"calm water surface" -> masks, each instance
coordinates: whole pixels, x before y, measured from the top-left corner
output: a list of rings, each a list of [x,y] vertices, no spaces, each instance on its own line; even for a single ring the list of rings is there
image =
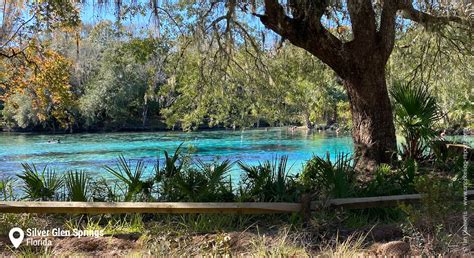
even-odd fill
[[[240,160],[250,163],[256,164],[260,161],[271,159],[276,156],[287,155],[293,172],[298,172],[301,168],[301,164],[314,154],[323,155],[328,151],[332,157],[338,152],[352,152],[352,139],[346,135],[337,137],[333,134],[325,133],[299,131],[292,133],[283,128],[276,128],[268,131],[262,130],[230,131],[209,131],[185,133],[181,132],[123,133],[55,135],[0,133],[0,177],[10,176],[21,172],[21,163],[33,163],[41,167],[45,165],[62,172],[71,169],[84,169],[93,174],[105,174],[104,165],[114,165],[118,156],[123,155],[129,159],[143,159],[151,163],[163,155],[164,150],[171,152],[175,150],[179,144],[184,142],[183,146],[187,148],[192,147],[194,156],[204,160],[223,159]],[[53,139],[60,139],[61,143],[47,143]],[[231,174],[236,174],[240,172],[236,169]]]

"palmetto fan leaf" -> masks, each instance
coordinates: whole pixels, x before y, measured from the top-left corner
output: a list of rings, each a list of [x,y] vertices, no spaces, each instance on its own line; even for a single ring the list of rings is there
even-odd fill
[[[441,118],[440,110],[435,97],[431,95],[428,87],[424,86],[417,86],[409,84],[403,84],[399,83],[394,85],[391,91],[391,94],[396,103],[395,112],[398,124],[405,130],[417,130],[420,134],[421,137],[427,137],[431,136],[432,131],[430,130],[433,124]]]
[[[142,160],[138,160],[133,170],[131,166],[123,156],[120,156],[117,161],[117,169],[112,168],[108,166],[105,166],[105,169],[116,178],[127,186],[127,192],[125,197],[125,201],[131,201],[136,195],[144,190],[145,182],[141,181],[145,169],[145,165]]]
[[[209,180],[209,184],[211,185],[215,185],[222,181],[225,175],[231,170],[234,163],[235,162],[233,162],[229,160],[225,160],[220,163],[216,164],[207,164],[205,163],[201,160],[197,160],[197,163],[201,170],[207,177]]]
[[[405,139],[405,143],[402,145],[404,154],[408,157],[417,159],[421,158],[426,147],[426,142],[433,138],[435,136],[435,132],[433,129],[434,124],[442,117],[436,98],[432,96],[428,87],[424,85],[417,85],[397,83],[392,88],[390,92],[395,102],[395,113],[396,121]]]
[[[17,176],[24,181],[23,190],[25,191],[27,198],[35,200],[51,200],[55,198],[58,190],[63,186],[63,181],[62,177],[58,175],[54,170],[48,169],[46,165],[41,172],[39,171],[34,164],[30,165],[25,163],[26,164],[22,164],[24,170],[23,174]]]
[[[69,199],[72,201],[84,201],[82,202],[88,201],[88,188],[90,179],[85,171],[70,171],[68,172],[67,172],[64,179],[66,187],[68,191]]]
[[[183,164],[182,162],[177,165],[176,164],[180,157],[182,149],[181,148],[183,144],[182,142],[177,148],[174,153],[171,157],[168,152],[164,151],[165,158],[165,162],[164,173],[166,177],[171,177],[180,172],[182,168]]]
[[[310,160],[308,161],[303,170],[301,177],[303,185],[310,191],[317,191],[326,190],[332,197],[341,198],[348,197],[353,192],[355,176],[354,169],[354,163],[352,158],[349,154],[339,153],[336,155],[335,162],[331,161],[329,153],[327,153],[326,158],[315,156]]]
[[[206,163],[201,160],[197,159],[197,168],[189,168],[175,175],[172,180],[174,185],[179,192],[183,193],[182,197],[184,200],[197,201],[227,201],[233,198],[233,195],[231,181],[226,179],[227,173],[232,169],[233,163],[229,160],[225,160],[221,162]]]

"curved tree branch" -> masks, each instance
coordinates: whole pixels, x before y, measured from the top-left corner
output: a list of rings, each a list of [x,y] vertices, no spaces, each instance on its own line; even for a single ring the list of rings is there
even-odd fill
[[[342,42],[323,27],[320,20],[328,4],[328,1],[318,1],[318,3],[306,2],[292,1],[291,9],[294,18],[289,17],[286,13],[282,5],[276,0],[264,0],[265,10],[264,15],[256,14],[264,25],[292,43],[308,51],[335,70],[340,75],[346,74],[348,68],[346,58]],[[297,4],[299,3],[307,3],[305,4]]]

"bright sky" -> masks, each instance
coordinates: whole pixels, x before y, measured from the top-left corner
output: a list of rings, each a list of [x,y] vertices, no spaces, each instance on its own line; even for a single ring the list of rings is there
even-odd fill
[[[81,19],[83,23],[88,24],[94,24],[99,22],[102,20],[108,20],[115,21],[117,20],[116,11],[117,11],[114,5],[108,6],[109,7],[96,5],[94,1],[88,1],[82,5],[81,12]],[[151,11],[147,11],[146,16],[138,15],[131,17],[124,21],[125,25],[132,25],[144,28],[148,26],[153,26],[153,22],[152,15]]]

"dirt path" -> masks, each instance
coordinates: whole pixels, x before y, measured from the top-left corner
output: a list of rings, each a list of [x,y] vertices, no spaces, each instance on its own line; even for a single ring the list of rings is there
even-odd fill
[[[135,252],[139,250],[141,246],[137,242],[138,238],[133,235],[124,235],[120,236],[107,236],[95,238],[96,237],[83,237],[79,238],[75,237],[56,237],[41,238],[51,241],[52,245],[51,247],[36,246],[26,246],[26,238],[17,251],[21,254],[29,253],[33,254],[58,255],[65,256],[82,254],[88,256],[108,256],[125,255],[131,252]],[[15,253],[8,237],[4,236],[0,236],[0,256],[7,256],[14,255]],[[31,239],[40,240],[40,239],[31,238]]]

